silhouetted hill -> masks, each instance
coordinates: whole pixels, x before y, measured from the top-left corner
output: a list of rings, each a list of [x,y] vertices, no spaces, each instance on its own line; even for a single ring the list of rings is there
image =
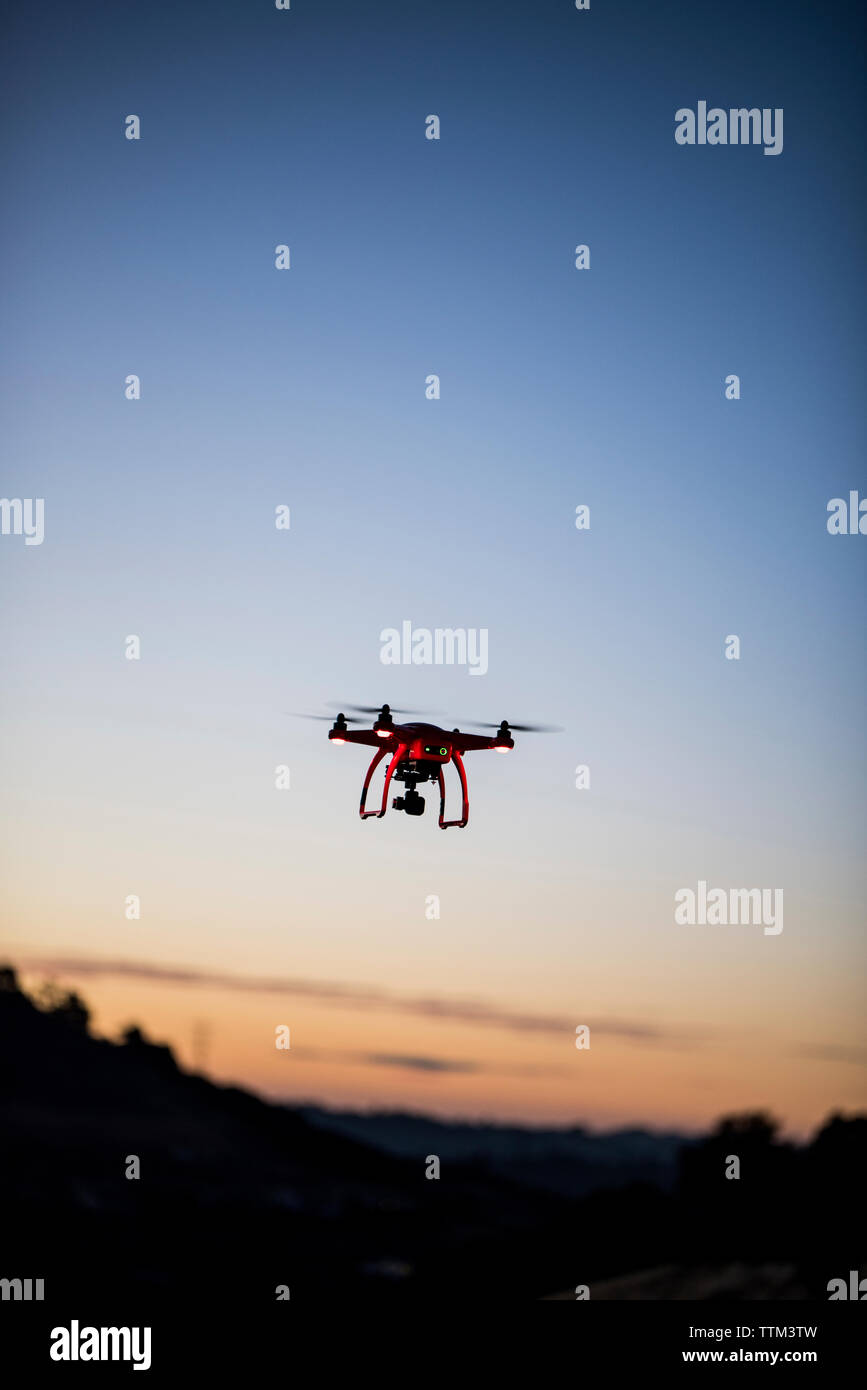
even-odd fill
[[[475,1249],[487,1269],[487,1248],[514,1240],[519,1247],[554,1220],[559,1202],[453,1165],[442,1182],[425,1179],[424,1162],[396,1158],[310,1123],[300,1113],[179,1070],[169,1049],[149,1042],[135,1029],[121,1045],[93,1038],[87,1032],[87,1010],[73,995],[46,1012],[21,993],[8,970],[0,981],[0,1113],[4,1138],[0,1161],[4,1224],[4,1268],[99,1290],[121,1278],[142,1293],[189,1294],[193,1278],[239,1286],[239,1297],[273,1298],[276,1285],[287,1284],[295,1297],[350,1286],[395,1291],[410,1280],[434,1284],[446,1275],[457,1290],[465,1275],[452,1268],[457,1252],[471,1272]],[[129,1155],[139,1157],[141,1178],[125,1176]]]
[[[516,1126],[446,1122],[419,1115],[388,1112],[341,1112],[308,1106],[300,1112],[316,1127],[369,1144],[391,1155],[406,1157],[434,1153],[445,1159],[472,1164],[486,1172],[565,1197],[582,1197],[594,1191],[624,1187],[636,1182],[649,1182],[667,1192],[676,1182],[680,1152],[692,1141],[680,1134],[628,1129],[595,1134],[581,1127],[559,1128],[521,1128]]]
[[[139,1311],[153,1302],[274,1302],[277,1286],[289,1286],[292,1299],[402,1298],[468,1301],[538,1298],[588,1282],[604,1297],[784,1297],[793,1288],[824,1299],[827,1280],[862,1266],[861,1186],[867,1140],[867,1119],[833,1117],[806,1149],[778,1142],[773,1123],[762,1115],[731,1116],[700,1142],[635,1131],[593,1136],[582,1130],[523,1131],[516,1127],[451,1125],[413,1115],[358,1116],[272,1105],[237,1087],[221,1086],[178,1069],[170,1049],[150,1042],[133,1027],[118,1044],[93,1038],[82,1000],[54,991],[37,1004],[21,992],[11,969],[0,969],[0,1180],[3,1241],[1,1278],[40,1278],[65,1308],[121,1290]],[[741,1180],[726,1180],[727,1155],[741,1155]],[[424,1176],[428,1153],[441,1159],[439,1181]],[[127,1178],[134,1155],[141,1176]]]

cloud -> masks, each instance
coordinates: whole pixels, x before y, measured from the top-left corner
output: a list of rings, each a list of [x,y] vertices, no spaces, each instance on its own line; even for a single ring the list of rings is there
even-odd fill
[[[475,1060],[403,1054],[374,1053],[302,1046],[292,1048],[293,1055],[298,1059],[316,1062],[330,1062],[337,1061],[351,1065],[388,1067],[432,1074],[480,1074],[519,1077],[563,1075],[567,1068],[545,1066],[532,1063],[503,1066]]]
[[[867,1065],[867,1048],[863,1047],[832,1044],[813,1044],[804,1046],[796,1051],[795,1055],[808,1060],[851,1063],[857,1065]]]
[[[390,1054],[365,1054],[363,1060],[371,1065],[438,1073],[476,1073],[483,1069],[478,1063],[425,1056],[405,1056]]]
[[[143,962],[72,957],[46,957],[22,959],[20,968],[60,976],[92,977],[107,976],[136,979],[152,983],[190,987],[207,986],[236,992],[293,996],[311,999],[331,1006],[364,1010],[380,1010],[517,1033],[574,1038],[576,1023],[588,1023],[592,1034],[635,1043],[665,1045],[670,1047],[695,1046],[701,1039],[695,1034],[669,1030],[635,1020],[571,1018],[529,1013],[487,1002],[400,994],[374,986],[310,979],[243,976],[203,970],[198,968],[156,965]]]

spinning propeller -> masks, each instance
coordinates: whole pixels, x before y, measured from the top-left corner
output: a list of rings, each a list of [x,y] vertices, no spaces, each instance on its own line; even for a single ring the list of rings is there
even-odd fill
[[[386,704],[375,706],[363,706],[348,702],[341,707],[337,702],[328,702],[331,708],[338,709],[348,709],[353,710],[360,715],[379,715],[384,712],[393,715],[408,716],[421,716],[430,712],[406,710],[407,709],[398,710]]]
[[[422,711],[397,710],[387,704],[376,706],[362,706],[348,702],[341,704],[329,700],[328,705],[339,712],[337,716],[292,712],[293,716],[333,724],[339,721],[348,724],[365,724],[370,722],[370,716],[376,716],[388,723],[393,716],[422,716],[426,713]],[[346,715],[343,710],[349,710],[354,712]]]
[[[512,731],[525,732],[556,733],[564,731],[562,726],[536,724],[516,723],[503,719],[499,724],[495,723],[471,720],[465,722],[474,727],[487,730],[491,729],[508,732]]]

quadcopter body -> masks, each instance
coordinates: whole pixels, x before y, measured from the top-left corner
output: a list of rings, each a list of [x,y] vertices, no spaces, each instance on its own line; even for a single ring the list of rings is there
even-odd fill
[[[338,714],[328,734],[329,741],[337,744],[356,743],[376,748],[364,781],[359,808],[361,819],[382,818],[388,809],[388,798],[393,782],[403,783],[405,794],[393,798],[392,807],[412,816],[419,816],[424,812],[425,802],[416,787],[427,782],[437,783],[440,795],[439,828],[465,827],[469,817],[468,788],[463,756],[468,751],[489,750],[507,752],[515,746],[507,720],[502,721],[494,736],[462,732],[456,728],[450,731],[429,723],[396,723],[390,707],[386,704],[381,707],[371,729],[350,730],[343,712]],[[445,818],[445,787],[444,768],[451,762],[456,767],[460,782],[462,806],[460,819]],[[367,809],[367,795],[374,772],[385,757],[389,757],[380,806],[376,809]]]

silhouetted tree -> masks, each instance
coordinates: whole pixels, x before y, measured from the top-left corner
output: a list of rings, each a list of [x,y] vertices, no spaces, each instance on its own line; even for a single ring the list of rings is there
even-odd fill
[[[681,1202],[685,1247],[691,1258],[704,1262],[719,1259],[763,1259],[775,1255],[780,1258],[797,1246],[797,1231],[792,1219],[793,1204],[796,1200],[800,1158],[792,1145],[777,1141],[778,1122],[763,1111],[723,1117],[707,1138],[682,1151],[678,1193]]]
[[[168,1045],[156,1043],[148,1039],[139,1027],[135,1025],[129,1025],[122,1033],[122,1042],[127,1047],[136,1050],[152,1067],[174,1069],[177,1065],[173,1053]]]
[[[65,990],[52,981],[45,981],[34,994],[34,1001],[40,1009],[80,1033],[87,1033],[90,1019],[90,1012],[82,999],[74,992]]]
[[[832,1278],[845,1277],[851,1268],[861,1268],[867,1241],[863,1212],[863,1179],[867,1163],[867,1117],[858,1115],[847,1118],[836,1112],[831,1115],[814,1139],[805,1156],[804,1179],[801,1192],[799,1221],[804,1230],[804,1250],[812,1255],[813,1276],[807,1275],[811,1296],[825,1298],[827,1282]]]
[[[69,992],[60,1007],[54,1011],[56,1016],[67,1026],[81,1033],[88,1033],[90,1014],[85,1002],[74,992]]]

